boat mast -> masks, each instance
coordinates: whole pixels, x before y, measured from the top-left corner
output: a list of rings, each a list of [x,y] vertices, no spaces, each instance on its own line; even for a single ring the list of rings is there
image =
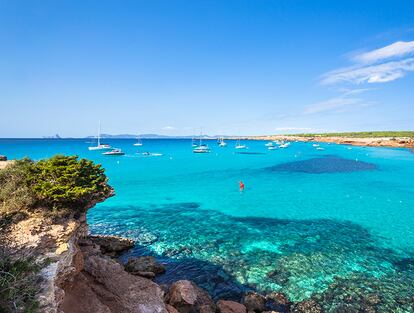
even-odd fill
[[[101,130],[101,121],[99,121],[99,126],[98,135],[98,139],[97,137],[98,141],[97,139],[98,146],[100,146],[100,142]]]

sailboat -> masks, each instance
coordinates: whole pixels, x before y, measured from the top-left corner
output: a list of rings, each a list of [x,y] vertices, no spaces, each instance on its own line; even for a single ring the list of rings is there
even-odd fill
[[[210,151],[209,147],[205,144],[202,143],[202,133],[200,133],[200,137],[198,146],[194,147],[193,152],[194,153],[209,153]]]
[[[111,148],[111,146],[107,144],[101,144],[100,140],[101,134],[101,122],[99,122],[99,127],[97,139],[97,145],[95,146],[91,146],[87,148],[91,151],[96,150],[110,150]]]
[[[246,149],[247,147],[247,146],[240,143],[240,139],[238,139],[236,144],[235,149]]]
[[[221,147],[225,147],[228,145],[226,144],[228,143],[224,142],[224,138],[222,136],[219,140],[218,146],[219,145]]]
[[[137,137],[137,142],[132,145],[136,146],[142,146],[143,145],[141,140]]]

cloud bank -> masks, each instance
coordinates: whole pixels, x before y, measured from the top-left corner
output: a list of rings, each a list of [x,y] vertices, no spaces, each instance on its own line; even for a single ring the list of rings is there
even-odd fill
[[[384,83],[393,81],[406,76],[409,72],[414,71],[414,41],[406,42],[399,41],[390,45],[367,52],[354,55],[351,59],[355,64],[349,67],[343,68],[329,72],[322,76],[321,83],[325,85],[329,85],[341,83],[359,84],[368,83]]]

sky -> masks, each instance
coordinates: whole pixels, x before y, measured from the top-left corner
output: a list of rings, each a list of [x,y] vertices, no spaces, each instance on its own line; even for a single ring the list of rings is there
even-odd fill
[[[243,135],[340,131],[397,130],[414,130],[414,1],[382,0],[348,1],[242,0],[202,0],[198,1],[154,0],[114,1],[104,0],[40,1],[0,0],[0,137],[39,137],[59,134],[64,137],[81,137],[95,134],[101,120],[103,133],[118,134],[154,133],[168,135],[194,135],[202,130],[204,134]]]

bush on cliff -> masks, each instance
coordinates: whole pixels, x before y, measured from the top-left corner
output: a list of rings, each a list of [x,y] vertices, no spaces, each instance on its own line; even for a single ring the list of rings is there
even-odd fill
[[[104,169],[100,165],[96,165],[91,161],[84,159],[80,159],[76,156],[68,156],[58,155],[51,158],[35,162],[27,158],[15,162],[9,165],[4,169],[0,171],[0,215],[11,214],[18,212],[28,212],[36,210],[49,214],[64,214],[77,213],[89,206],[110,196],[111,192],[111,188],[107,183],[107,178],[104,173]]]

